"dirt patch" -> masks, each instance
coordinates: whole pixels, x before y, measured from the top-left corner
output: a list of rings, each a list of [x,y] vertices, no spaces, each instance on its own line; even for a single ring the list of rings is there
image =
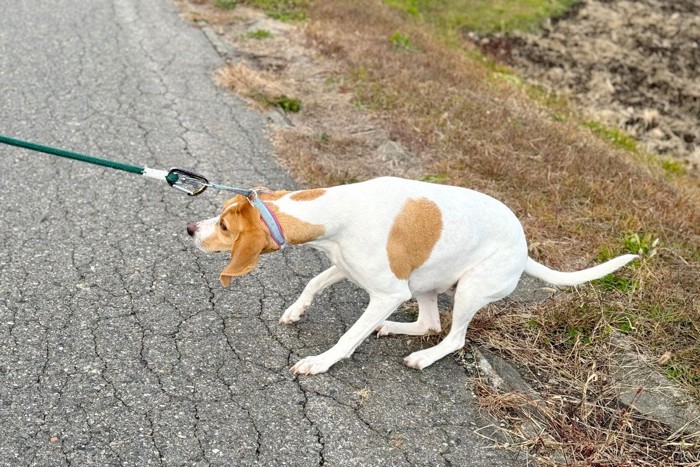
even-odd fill
[[[547,26],[541,33],[521,35],[513,41],[504,43],[503,38],[491,38],[481,43],[486,49],[516,68],[522,74],[559,93],[570,95],[591,119],[622,129],[637,139],[649,152],[681,158],[696,172],[700,166],[700,81],[697,76],[700,65],[700,4],[695,0],[586,1],[580,4],[566,17]]]

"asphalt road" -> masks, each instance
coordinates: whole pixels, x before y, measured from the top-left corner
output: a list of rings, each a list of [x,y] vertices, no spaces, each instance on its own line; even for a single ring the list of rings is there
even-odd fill
[[[159,181],[8,147],[0,147],[0,435],[0,465],[77,466],[130,465],[517,465],[523,462],[495,449],[473,432],[477,425],[469,377],[450,357],[421,372],[404,368],[400,359],[425,344],[406,338],[368,339],[352,358],[335,365],[327,375],[294,378],[287,370],[299,357],[326,351],[353,322],[366,304],[366,294],[346,282],[320,297],[297,326],[277,325],[277,319],[310,279],[327,265],[326,260],[303,246],[264,257],[258,270],[223,290],[217,278],[228,258],[196,253],[184,229],[187,222],[212,216],[227,196],[213,192],[191,199]],[[262,118],[212,83],[210,74],[223,63],[203,34],[185,23],[168,0],[55,0],[3,2],[0,17],[0,133],[85,153],[157,168],[184,166],[231,185],[291,188],[294,182],[273,161]]]

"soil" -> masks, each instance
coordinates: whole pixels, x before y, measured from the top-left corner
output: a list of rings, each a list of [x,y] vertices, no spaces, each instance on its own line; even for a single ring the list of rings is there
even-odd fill
[[[520,74],[559,94],[569,95],[590,119],[621,129],[638,140],[647,151],[666,156],[676,157],[683,161],[697,174],[700,164],[700,9],[698,0],[606,0],[584,0],[564,17],[547,25],[540,33],[518,35],[514,38],[494,37],[476,39],[485,51],[515,68]]]

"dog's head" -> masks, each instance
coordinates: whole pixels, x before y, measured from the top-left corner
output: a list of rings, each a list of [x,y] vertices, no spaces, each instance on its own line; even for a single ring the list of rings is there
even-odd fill
[[[257,265],[261,254],[274,251],[280,248],[271,237],[269,232],[262,221],[259,212],[245,197],[239,195],[226,202],[222,211],[219,216],[194,223],[187,224],[187,233],[194,238],[195,244],[201,250],[207,252],[217,252],[230,251],[231,259],[229,263],[220,274],[220,281],[224,287],[229,286],[233,277],[244,275],[253,270]]]

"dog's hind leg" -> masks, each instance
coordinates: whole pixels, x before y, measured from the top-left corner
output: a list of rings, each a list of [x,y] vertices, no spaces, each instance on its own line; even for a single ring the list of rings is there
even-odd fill
[[[345,275],[336,266],[332,266],[310,280],[297,300],[285,310],[279,321],[282,324],[291,324],[298,321],[312,301],[316,294],[328,287],[344,279]]]
[[[441,331],[441,326],[437,301],[437,292],[433,291],[428,293],[418,294],[415,296],[419,309],[417,321],[410,323],[406,323],[389,321],[385,321],[376,328],[377,332],[377,337],[385,336],[391,334],[416,335],[425,335],[432,331],[438,333]]]
[[[406,366],[418,369],[423,369],[445,356],[460,349],[464,345],[467,328],[475,313],[487,304],[507,296],[512,292],[517,284],[519,273],[508,273],[502,269],[503,264],[492,262],[485,267],[478,267],[470,271],[460,279],[455,294],[451,329],[444,339],[434,347],[412,353],[403,359]]]

